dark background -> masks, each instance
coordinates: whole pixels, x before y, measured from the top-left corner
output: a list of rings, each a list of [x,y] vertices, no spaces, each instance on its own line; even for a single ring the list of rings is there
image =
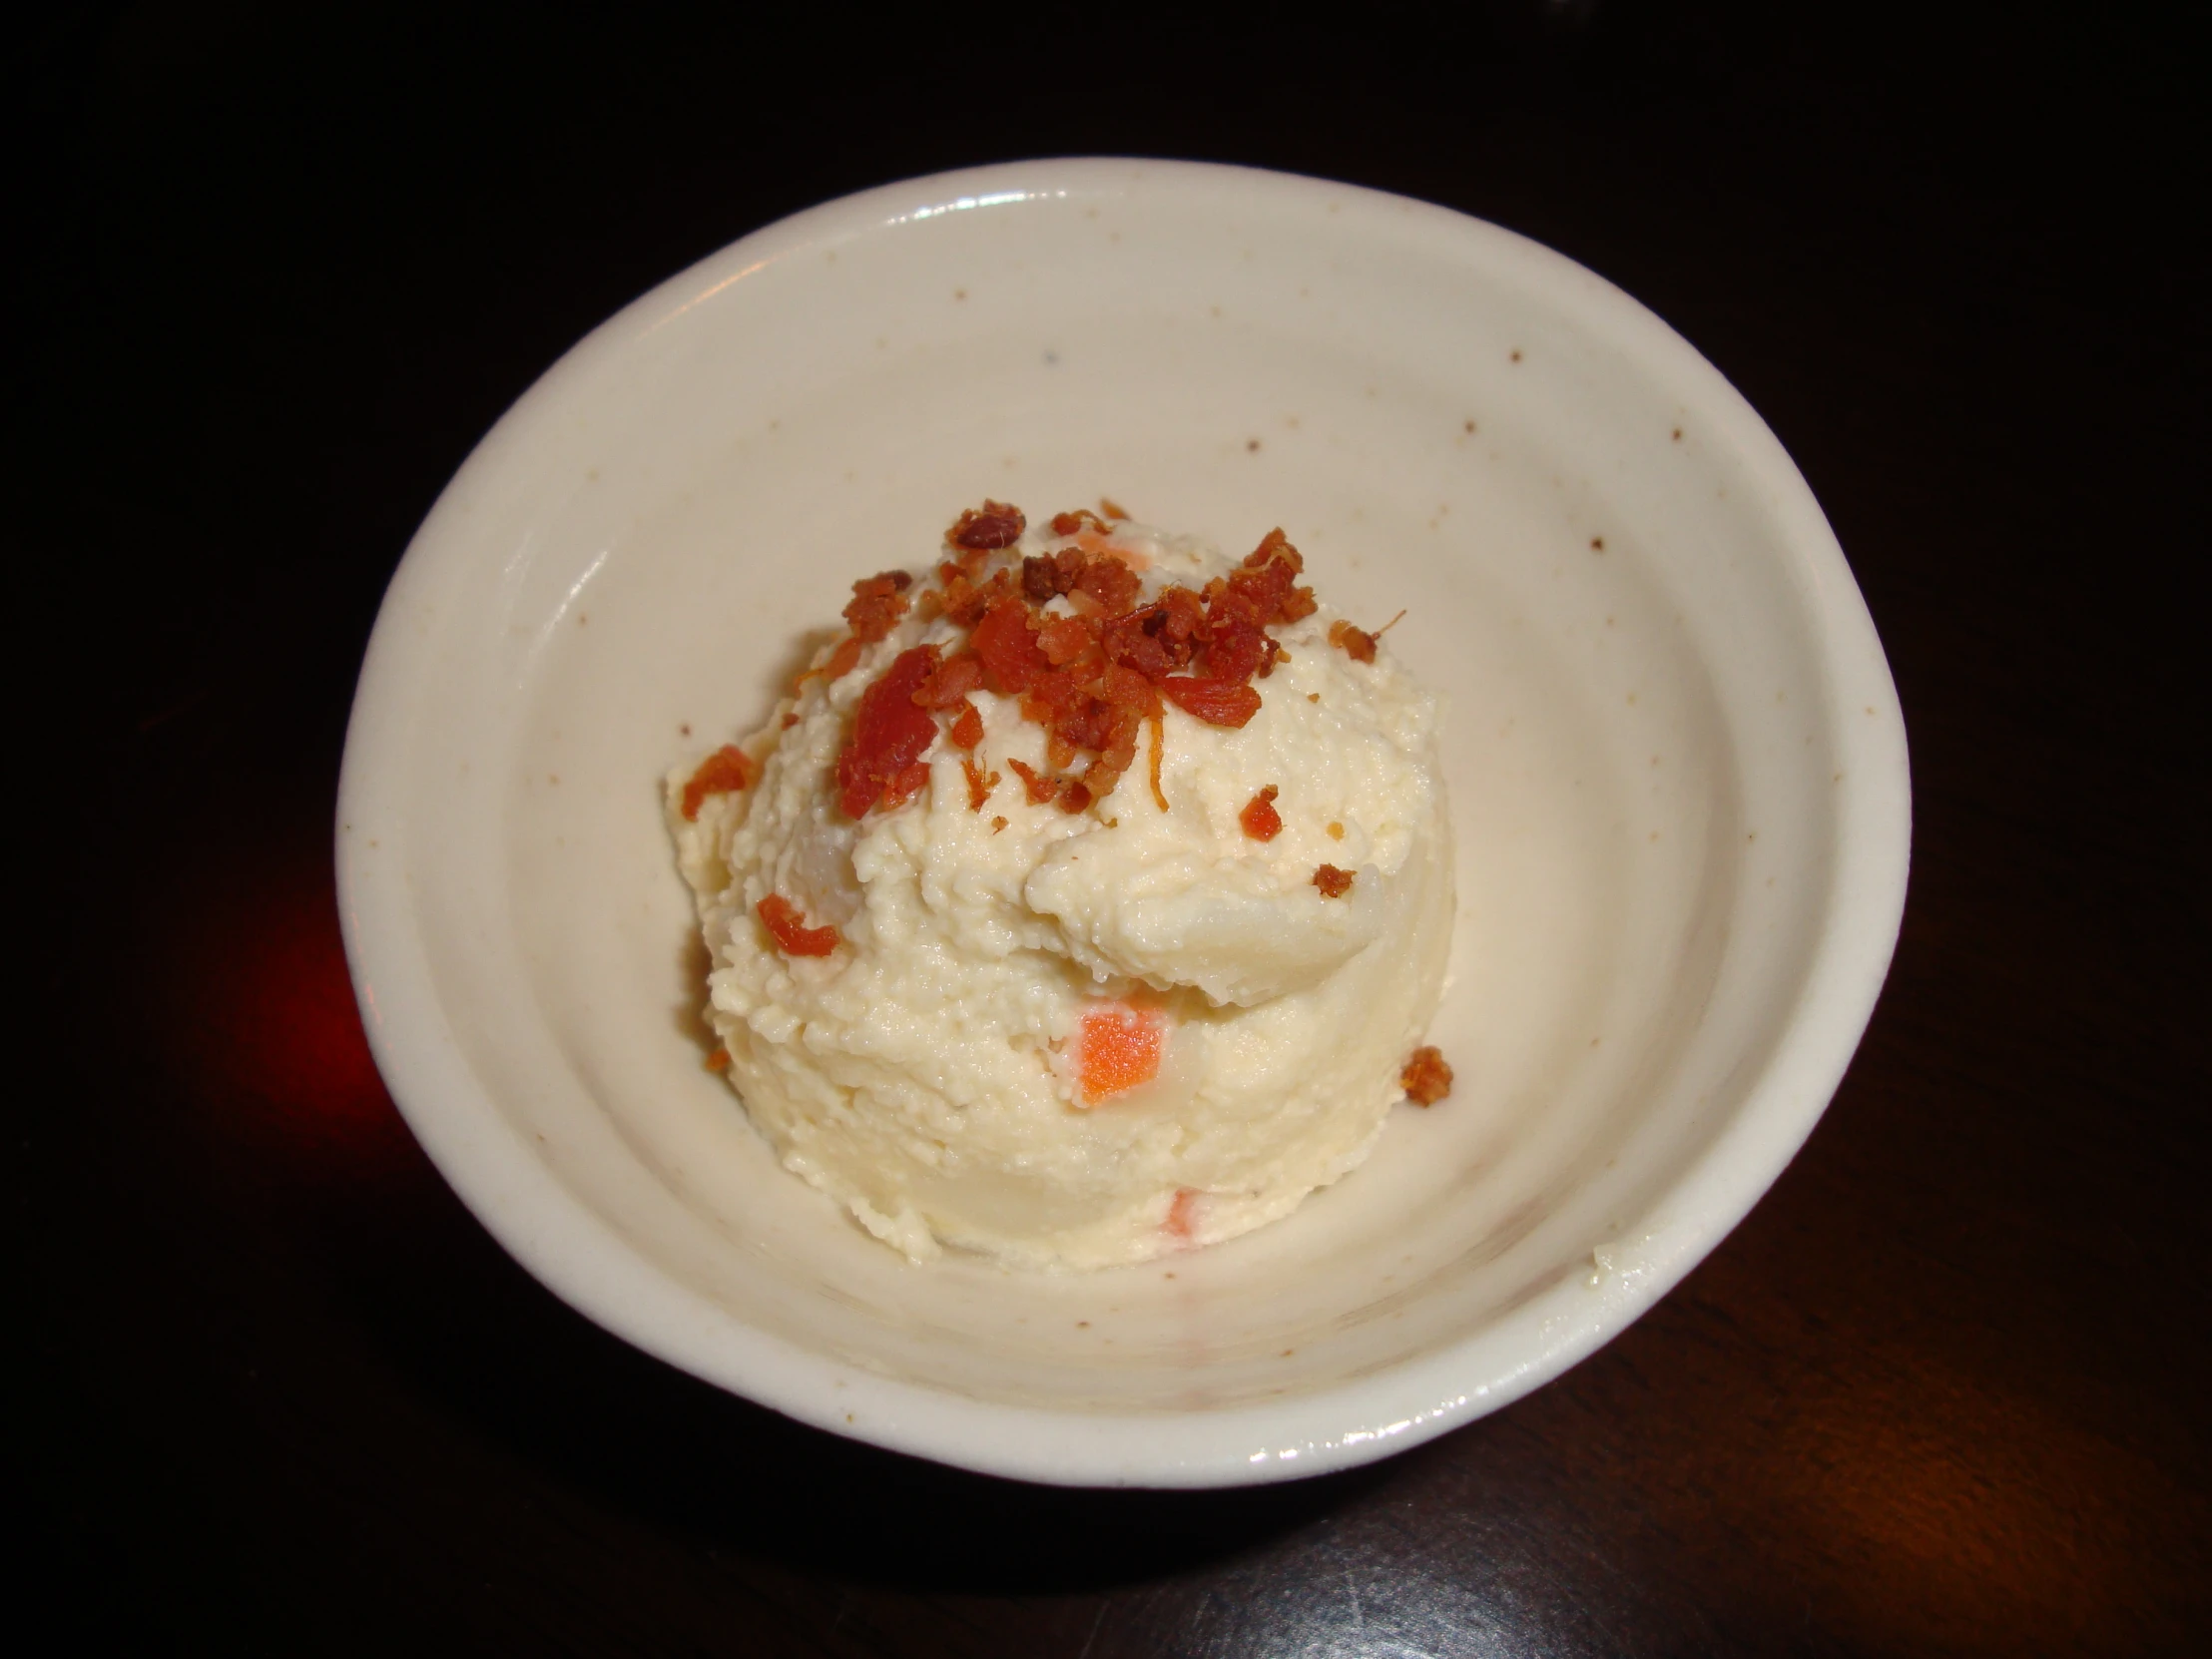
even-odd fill
[[[146,5],[59,13],[15,41],[16,413],[9,538],[17,581],[19,816],[53,852],[17,889],[35,987],[8,1155],[24,1321],[7,1474],[34,1537],[12,1611],[70,1650],[105,1630],[140,1647],[389,1652],[1207,1655],[2179,1653],[2212,1639],[2208,1453],[2204,628],[2183,584],[2205,560],[2204,268],[2184,248],[2206,215],[2201,58],[2150,12],[2087,7],[2059,26],[1979,11],[1525,0],[1432,15],[1364,6],[1318,28],[1257,7],[1203,21],[1114,10],[995,27],[948,14],[890,27],[837,8],[688,12]],[[1855,1066],[1807,1149],[1740,1230],[1647,1319],[1567,1377],[1496,1415],[1372,1468],[1285,1487],[1214,1494],[1070,1493],[966,1476],[822,1436],[687,1380],[572,1316],[499,1253],[415,1150],[368,1063],[339,951],[327,846],[344,714],[378,596],[413,527],[480,434],[562,349],[643,289],[764,222],[865,185],[991,159],[1088,151],[1222,159],[1330,176],[1438,201],[1541,239],[1638,295],[1712,358],[1774,425],[1831,515],[1889,649],[1914,747],[1916,869],[1896,967]]]

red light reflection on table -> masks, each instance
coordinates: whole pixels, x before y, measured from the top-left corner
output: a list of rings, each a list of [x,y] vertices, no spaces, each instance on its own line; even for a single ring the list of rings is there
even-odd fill
[[[210,857],[174,916],[178,999],[169,1045],[197,1096],[224,1111],[231,1124],[359,1155],[395,1152],[410,1140],[371,1058],[344,956],[328,847],[295,844],[261,848],[241,846]]]

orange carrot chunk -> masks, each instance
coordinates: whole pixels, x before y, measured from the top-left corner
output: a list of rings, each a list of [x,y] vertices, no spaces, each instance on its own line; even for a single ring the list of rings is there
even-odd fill
[[[1079,1056],[1082,1091],[1087,1105],[1120,1094],[1154,1080],[1162,1062],[1165,1033],[1160,1015],[1116,1002],[1103,1004],[1084,1013],[1079,1034]]]
[[[1177,1190],[1162,1228],[1171,1235],[1186,1240],[1192,1238],[1195,1232],[1197,1202],[1201,1194],[1192,1189],[1183,1188]]]

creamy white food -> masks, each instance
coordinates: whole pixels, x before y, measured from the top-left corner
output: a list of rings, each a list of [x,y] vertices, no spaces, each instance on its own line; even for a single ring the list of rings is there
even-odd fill
[[[1262,707],[1241,729],[1206,724],[1169,705],[1161,725],[1163,813],[1153,797],[1144,750],[1109,795],[1077,813],[1032,801],[1009,761],[1047,771],[1046,734],[1011,698],[975,693],[985,733],[970,758],[1000,780],[975,811],[959,748],[942,736],[924,756],[929,782],[905,805],[852,820],[839,807],[835,768],[863,692],[899,654],[919,644],[959,650],[966,631],[917,607],[838,679],[811,679],[740,746],[758,767],[753,787],[708,796],[688,822],[680,807],[697,759],[669,774],[669,820],[712,958],[709,1016],[728,1055],[728,1077],[787,1168],[832,1197],[867,1231],[918,1263],[953,1247],[1023,1269],[1097,1269],[1229,1239],[1284,1215],[1367,1159],[1402,1091],[1400,1073],[1434,1011],[1444,979],[1454,904],[1445,806],[1436,747],[1437,704],[1382,648],[1368,664],[1331,645],[1329,607],[1272,631],[1289,655],[1255,685]],[[1157,1077],[1096,1099],[1084,1087],[1085,1018],[1120,1005],[1161,1034]],[[1149,599],[1166,582],[1199,588],[1234,564],[1194,542],[1120,524],[1112,544],[1134,551]],[[838,937],[828,956],[790,955],[765,926],[758,906],[774,894]],[[1282,829],[1266,842],[1249,835],[1239,815],[1270,785]],[[1350,891],[1328,898],[1314,877],[1324,863],[1353,873]],[[1033,530],[1001,560],[1068,545]]]

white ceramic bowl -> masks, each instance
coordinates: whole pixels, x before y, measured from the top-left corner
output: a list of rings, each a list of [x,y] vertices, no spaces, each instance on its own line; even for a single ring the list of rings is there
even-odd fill
[[[377,1060],[416,1135],[470,1208],[523,1264],[583,1314],[673,1364],[810,1423],[943,1461],[1042,1481],[1200,1486],[1285,1478],[1368,1460],[1488,1412],[1571,1366],[1649,1307],[1741,1219],[1803,1141],[1836,1087],[1875,1003],[1900,922],[1911,830],[1905,734],[1881,646],[1833,534],[1783,448],[1723,378],[1654,316],[1582,268],[1510,234],[1435,208],[1333,184],[1211,166],[1061,159],[915,181],[833,203],[760,231],[641,298],[572,350],[501,419],[440,498],[392,581],[365,663],[347,744],[336,848],[348,951]],[[912,1268],[779,1167],[701,1056],[702,953],[659,817],[658,778],[676,757],[754,726],[857,574],[927,557],[951,515],[989,493],[1041,514],[1112,495],[1142,518],[1240,551],[1283,524],[1327,597],[1366,619],[1410,609],[1391,646],[1449,700],[1446,746],[1460,887],[1452,989],[1433,1028],[1459,1083],[1433,1111],[1400,1107],[1372,1162],[1283,1222],[1221,1248],[1097,1276],[1017,1277],[971,1261]]]

